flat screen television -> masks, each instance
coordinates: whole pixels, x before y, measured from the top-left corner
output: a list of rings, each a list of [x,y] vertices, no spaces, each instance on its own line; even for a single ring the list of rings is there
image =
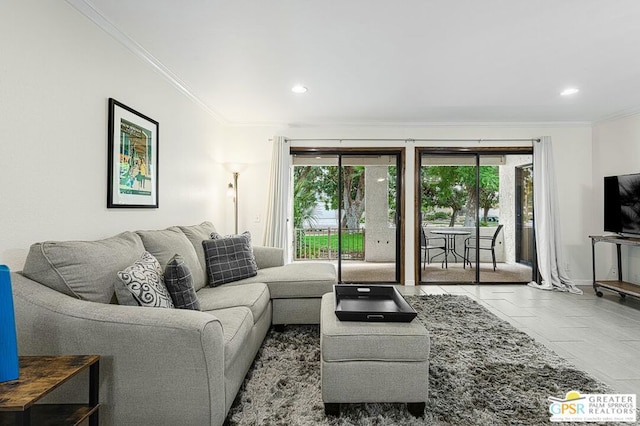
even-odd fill
[[[604,177],[604,230],[608,232],[614,232],[621,235],[640,236],[640,173],[632,174]]]

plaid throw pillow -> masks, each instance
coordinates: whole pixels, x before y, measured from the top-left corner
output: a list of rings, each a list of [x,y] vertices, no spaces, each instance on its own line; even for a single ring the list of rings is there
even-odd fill
[[[217,233],[218,238],[209,240],[205,240],[202,242],[205,253],[206,267],[210,286],[217,286],[222,284],[239,280],[257,275],[257,267],[251,246],[250,237],[249,232],[243,233],[245,234],[221,238]]]
[[[201,310],[200,303],[194,288],[191,271],[180,254],[175,254],[171,260],[167,264],[164,274],[164,281],[175,307],[181,309]]]

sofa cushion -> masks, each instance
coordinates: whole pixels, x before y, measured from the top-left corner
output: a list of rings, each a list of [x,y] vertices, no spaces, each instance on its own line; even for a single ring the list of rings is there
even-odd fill
[[[153,255],[145,251],[140,259],[122,271],[118,272],[118,276],[131,292],[134,296],[141,306],[165,308],[173,308],[174,306],[170,295],[164,283],[162,269],[161,265]]]
[[[202,241],[210,239],[210,234],[215,231],[214,225],[210,222],[204,222],[199,225],[170,227],[169,229],[178,229],[183,232],[194,248],[196,252],[201,268],[202,273],[200,277],[194,277],[194,287],[196,291],[207,285],[208,281],[206,266],[205,254]]]
[[[207,240],[202,242],[204,248],[207,267],[207,273],[209,280],[209,285],[214,286],[231,282],[250,277],[255,276],[257,272],[257,266],[251,248],[250,237],[244,234],[230,237]]]
[[[94,241],[65,241],[59,242],[51,241],[32,244],[23,269],[23,275],[61,293],[84,300],[108,304],[111,300],[114,293],[114,286],[120,281],[116,273],[129,266],[139,259],[145,250],[141,240],[135,233],[125,232],[106,239]]]
[[[201,310],[207,311],[240,306],[244,306],[250,309],[254,319],[254,324],[262,316],[268,307],[270,299],[268,288],[265,283],[253,283],[240,286],[232,286],[226,285],[215,287],[205,287],[197,292],[200,302]]]
[[[175,254],[181,255],[194,276],[194,286],[196,286],[195,279],[204,276],[194,248],[184,233],[176,227],[163,230],[149,230],[135,231],[140,237],[147,251],[157,258],[160,263],[163,267],[172,259]],[[203,286],[206,284],[200,281],[198,284]]]
[[[258,282],[267,283],[270,293],[272,299],[285,298],[295,298],[320,297],[325,293],[333,291],[333,286],[337,281],[336,267],[330,263],[323,263],[301,262],[288,264],[280,267],[275,267],[258,270],[257,275],[234,283],[226,284],[226,286],[243,285],[249,283]]]
[[[175,307],[181,309],[185,309],[200,310],[200,303],[197,295],[194,289],[192,275],[190,270],[180,255],[176,254],[165,267],[164,278],[165,283]]]
[[[252,245],[253,252],[255,257],[258,268],[259,269],[281,266],[285,265],[284,264],[284,250],[281,248],[260,246]]]
[[[250,338],[254,323],[250,310],[245,307],[234,307],[209,312],[216,317],[220,322],[222,326],[224,342],[224,367],[226,372],[234,363],[238,355],[244,350]]]

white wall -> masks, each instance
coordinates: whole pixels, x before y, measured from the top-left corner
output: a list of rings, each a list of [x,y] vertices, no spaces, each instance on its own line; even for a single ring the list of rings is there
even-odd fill
[[[592,220],[589,224],[590,233],[596,235],[603,234],[603,176],[640,173],[640,113],[627,117],[596,123],[593,130],[593,189]],[[602,279],[608,277],[617,280],[617,274],[613,271],[617,267],[615,257],[615,245],[601,243],[596,245],[597,253],[597,278]],[[623,247],[623,280],[640,284],[640,249]]]
[[[591,264],[589,235],[589,226],[592,222],[592,172],[591,125],[573,125],[501,126],[411,126],[403,127],[375,126],[309,127],[299,126],[286,128],[266,127],[240,128],[226,134],[226,142],[239,152],[245,152],[252,158],[270,158],[271,144],[267,142],[272,135],[278,134],[293,139],[335,139],[362,138],[443,139],[442,142],[408,142],[360,141],[356,142],[294,141],[292,146],[328,146],[351,147],[359,146],[388,147],[401,146],[407,148],[405,180],[406,212],[412,212],[414,208],[414,183],[412,179],[414,172],[415,148],[419,146],[438,146],[447,144],[446,139],[509,139],[532,138],[548,135],[552,137],[556,164],[562,232],[567,262],[572,277],[582,285],[590,279]],[[414,221],[412,213],[406,216],[405,239],[405,284],[414,284]],[[265,185],[260,178],[255,183],[253,193],[245,195],[254,200],[261,199]],[[463,142],[457,143],[447,142],[451,145],[482,146],[498,145],[492,142]],[[256,203],[252,204],[251,215],[261,208],[263,218],[265,205]],[[260,174],[267,169],[268,165],[257,162],[256,167]],[[501,145],[515,145],[510,142]],[[261,232],[262,226],[255,230]]]
[[[207,219],[223,225],[221,231],[232,231],[232,224],[223,221],[231,218],[220,203],[226,189],[226,174],[218,162],[226,148],[220,143],[221,128],[211,116],[170,85],[158,74],[64,1],[4,0],[0,4],[0,176],[0,262],[16,270],[21,268],[30,244],[42,240],[103,238],[125,230],[166,227],[175,224],[195,224]],[[159,122],[159,209],[106,209],[107,171],[107,100],[111,96]]]

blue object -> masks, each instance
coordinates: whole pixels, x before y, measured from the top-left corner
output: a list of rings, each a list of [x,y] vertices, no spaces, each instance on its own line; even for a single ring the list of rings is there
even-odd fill
[[[15,380],[19,378],[19,368],[16,331],[11,281],[9,268],[5,265],[0,265],[0,382]]]

